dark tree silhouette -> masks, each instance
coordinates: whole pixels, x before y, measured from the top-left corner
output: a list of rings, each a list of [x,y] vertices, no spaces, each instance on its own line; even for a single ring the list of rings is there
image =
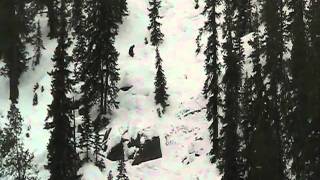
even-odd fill
[[[265,56],[266,63],[263,68],[263,75],[266,87],[264,95],[264,99],[266,114],[262,124],[261,122],[261,131],[259,135],[267,142],[263,144],[261,140],[259,149],[261,150],[259,159],[265,162],[261,167],[263,170],[258,171],[263,174],[258,174],[257,177],[264,177],[270,179],[280,180],[285,178],[284,170],[283,141],[282,137],[283,131],[283,121],[284,115],[281,108],[283,95],[283,89],[286,85],[285,80],[286,73],[285,68],[285,62],[283,56],[285,51],[284,46],[284,42],[282,18],[282,1],[272,0],[265,0],[262,4],[262,20],[265,24],[265,32],[262,38],[264,46],[262,46],[264,56]],[[268,152],[268,156],[267,158],[269,162],[262,160],[264,152]]]
[[[148,27],[148,28],[151,32],[150,40],[152,45],[155,46],[159,46],[163,41],[164,36],[160,29],[161,25],[161,24],[159,21],[159,19],[163,18],[159,15],[159,10],[161,7],[161,1],[159,0],[150,0],[149,2],[149,6],[151,6],[147,9],[149,10],[149,15],[150,23]]]
[[[9,80],[10,92],[10,100],[14,103],[18,102],[19,92],[18,87],[19,83],[19,79],[21,75],[27,68],[27,64],[30,58],[26,56],[28,55],[26,49],[25,44],[31,41],[31,34],[34,29],[34,23],[33,21],[35,16],[33,6],[31,6],[30,2],[24,0],[18,1],[4,0],[0,2],[0,40],[0,58],[3,58],[5,65],[0,71],[0,74],[8,76]]]
[[[226,41],[223,45],[224,55],[223,59],[225,64],[226,71],[222,81],[223,83],[225,97],[224,100],[224,116],[222,119],[222,138],[221,144],[222,148],[221,157],[219,163],[221,171],[224,174],[222,178],[224,180],[233,180],[240,179],[241,174],[240,173],[239,150],[240,152],[239,136],[237,132],[239,127],[240,119],[240,93],[242,70],[243,53],[242,44],[240,39],[239,26],[239,17],[234,16],[236,10],[234,5],[231,0],[226,0],[225,3],[226,4],[224,14],[225,12],[225,22],[223,25],[223,29],[224,37]]]
[[[42,37],[40,22],[39,20],[37,23],[37,28],[35,36],[34,49],[34,54],[32,63],[32,67],[33,69],[40,63],[40,59],[42,56],[42,49],[45,49],[43,44]]]
[[[8,122],[3,130],[3,134],[0,133],[0,136],[2,136],[3,146],[0,146],[0,156],[2,156],[0,166],[1,164],[0,171],[0,177],[7,178],[11,176],[17,180],[37,180],[37,173],[36,166],[32,162],[34,155],[24,148],[23,140],[21,140],[22,136],[23,119],[22,118],[18,108],[17,109],[16,104],[12,103],[7,116]],[[0,140],[1,142],[1,137]]]
[[[219,155],[220,150],[218,140],[219,133],[218,126],[221,117],[218,112],[218,109],[221,108],[221,100],[220,96],[221,90],[219,79],[219,77],[221,74],[221,65],[218,61],[218,50],[219,46],[218,35],[217,30],[219,26],[216,20],[220,15],[216,10],[217,6],[222,2],[214,0],[206,0],[205,2],[206,4],[202,13],[203,15],[207,16],[207,20],[205,23],[204,27],[200,29],[199,35],[197,39],[198,48],[196,52],[199,53],[201,48],[200,44],[202,33],[206,32],[210,33],[204,53],[206,57],[205,62],[205,66],[207,78],[204,85],[203,91],[204,97],[208,99],[208,102],[206,107],[207,111],[207,120],[212,122],[209,128],[210,134],[210,139],[212,144],[212,148],[210,152],[211,158],[211,163],[215,163]]]
[[[127,173],[127,172],[125,168],[125,164],[123,160],[119,161],[118,169],[117,169],[119,173],[116,177],[117,179],[118,180],[129,180],[129,179],[126,173]]]
[[[46,123],[46,127],[51,129],[51,137],[48,146],[48,163],[46,167],[50,172],[49,180],[54,180],[58,179],[65,180],[73,180],[78,179],[77,171],[79,167],[79,158],[77,154],[72,141],[73,135],[73,129],[71,128],[72,110],[71,106],[73,101],[66,95],[71,91],[72,80],[70,78],[70,71],[68,68],[71,58],[68,56],[67,49],[70,45],[70,41],[66,29],[67,25],[66,12],[66,0],[61,0],[61,4],[59,12],[59,16],[61,21],[61,26],[58,33],[58,44],[55,50],[54,56],[52,60],[54,63],[54,70],[50,73],[53,79],[52,82],[52,91],[53,100],[50,106],[49,104],[48,118]],[[53,120],[49,123],[49,118]]]
[[[167,90],[166,79],[163,70],[162,65],[162,61],[158,48],[156,48],[156,68],[157,70],[155,80],[155,101],[156,105],[160,105],[160,106],[157,110],[159,116],[160,118],[162,114],[165,113],[166,109],[169,105],[167,102],[169,96],[166,91]]]

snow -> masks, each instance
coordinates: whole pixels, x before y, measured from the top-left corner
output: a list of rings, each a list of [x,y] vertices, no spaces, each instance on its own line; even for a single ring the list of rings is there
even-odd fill
[[[81,179],[84,180],[93,180],[106,179],[106,178],[103,174],[99,169],[99,168],[94,165],[95,164],[89,163],[84,165],[83,166],[83,167],[79,169],[78,173],[79,175],[83,175]]]
[[[155,55],[155,48],[151,44],[145,45],[143,40],[150,37],[147,28],[149,22],[148,15],[148,0],[128,0],[129,15],[120,27],[115,46],[120,54],[119,58],[120,78],[119,87],[133,85],[129,91],[119,91],[120,108],[115,111],[110,126],[112,130],[107,143],[108,151],[123,138],[135,138],[139,132],[144,132],[149,140],[152,136],[159,136],[161,141],[162,158],[140,164],[132,167],[130,159],[126,163],[129,179],[134,180],[146,179],[173,180],[181,179],[188,180],[217,180],[221,178],[217,169],[209,160],[210,145],[208,128],[209,124],[206,120],[204,110],[185,116],[188,112],[203,109],[206,103],[201,94],[205,79],[204,64],[204,55],[195,55],[196,45],[195,40],[199,30],[206,18],[200,15],[204,4],[200,1],[200,9],[194,9],[194,0],[162,0],[162,7],[160,11],[162,25],[161,29],[165,36],[164,42],[159,48],[160,54],[163,60],[163,68],[166,75],[170,105],[165,115],[159,118],[157,114],[154,99]],[[30,138],[25,139],[26,147],[35,154],[35,163],[39,166],[41,179],[48,179],[49,173],[43,166],[47,163],[47,146],[50,135],[48,131],[43,129],[48,107],[52,100],[50,92],[51,86],[51,78],[48,74],[51,70],[53,64],[51,60],[56,44],[56,40],[48,40],[45,36],[48,30],[46,26],[46,18],[40,18],[43,31],[45,49],[40,64],[34,71],[30,70],[21,77],[19,89],[20,89],[19,107],[25,122],[25,127],[31,126]],[[92,164],[85,164],[79,171],[83,180],[101,180],[106,178],[111,170],[115,177],[118,163],[106,160],[106,169],[102,172]],[[0,76],[0,101],[2,105],[0,109],[0,123],[4,122],[9,108],[8,80]],[[32,107],[33,87],[37,82],[46,90],[42,93],[38,90],[39,105]],[[128,54],[129,46],[135,44],[135,55],[132,59]],[[135,149],[128,149],[125,151],[132,151]],[[77,118],[79,124],[81,118]]]

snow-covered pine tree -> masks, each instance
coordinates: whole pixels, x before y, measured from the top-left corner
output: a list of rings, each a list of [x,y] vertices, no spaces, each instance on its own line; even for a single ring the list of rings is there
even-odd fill
[[[162,61],[158,48],[156,48],[156,69],[155,86],[155,101],[156,105],[160,105],[160,106],[157,110],[159,117],[161,117],[164,112],[165,114],[166,109],[169,105],[167,102],[169,96],[166,91],[167,89],[166,80],[162,66]]]
[[[128,175],[127,177],[127,172],[125,166],[125,164],[123,160],[120,160],[118,165],[118,169],[117,169],[119,173],[116,177],[117,180],[129,180]]]
[[[38,19],[37,25],[36,29],[37,28],[35,36],[34,47],[34,54],[32,64],[32,69],[36,69],[34,68],[40,63],[40,59],[42,55],[42,49],[45,49],[43,44],[42,37],[40,22]]]
[[[67,49],[70,45],[70,41],[66,29],[67,25],[66,12],[66,0],[61,0],[60,4],[59,16],[61,21],[61,25],[58,31],[58,44],[55,50],[54,56],[52,60],[54,63],[54,70],[49,74],[53,77],[52,84],[52,92],[53,100],[48,111],[48,118],[52,119],[52,122],[46,122],[46,127],[51,128],[51,135],[48,146],[48,163],[46,167],[50,172],[49,180],[54,180],[58,179],[65,180],[73,180],[78,179],[77,171],[79,167],[79,158],[77,154],[72,141],[73,135],[73,130],[71,127],[72,111],[71,107],[72,101],[67,95],[71,90],[72,82],[70,78],[70,70],[68,69],[70,62],[70,58],[67,52]]]
[[[149,6],[148,11],[149,9],[149,15],[150,23],[148,27],[148,30],[152,31],[151,32],[150,40],[152,45],[155,46],[159,46],[163,41],[164,36],[160,29],[161,25],[161,24],[159,21],[160,18],[161,20],[161,16],[159,14],[159,10],[161,7],[161,0],[149,0]]]
[[[12,103],[9,111],[7,116],[8,122],[3,130],[3,145],[10,145],[7,147],[1,147],[1,151],[7,151],[0,153],[2,156],[0,166],[1,164],[0,171],[0,179],[1,177],[5,178],[12,177],[17,180],[34,180],[38,179],[37,176],[37,171],[34,164],[32,164],[33,154],[24,148],[24,145],[21,139],[23,118],[22,118],[18,108],[17,109],[16,104]]]
[[[220,15],[216,10],[217,6],[222,2],[215,0],[206,0],[205,2],[206,4],[202,14],[208,17],[205,23],[203,28],[200,29],[199,35],[197,39],[198,48],[196,52],[199,53],[200,51],[200,45],[201,37],[204,32],[208,32],[209,34],[206,48],[204,52],[206,57],[205,62],[205,66],[207,78],[204,85],[203,92],[205,98],[209,100],[206,106],[207,112],[207,120],[212,122],[209,127],[210,135],[210,139],[212,146],[210,153],[211,157],[211,163],[215,163],[219,155],[219,151],[218,134],[219,134],[218,125],[221,118],[218,112],[219,107],[221,107],[221,100],[220,96],[221,90],[220,84],[218,79],[221,73],[221,65],[218,61],[218,50],[219,46],[217,30],[219,26],[216,20]]]

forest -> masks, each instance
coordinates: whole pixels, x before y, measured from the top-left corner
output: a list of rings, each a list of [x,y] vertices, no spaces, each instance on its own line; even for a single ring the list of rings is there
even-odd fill
[[[0,0],[0,180],[147,180],[152,179],[163,180],[320,180],[320,0]]]

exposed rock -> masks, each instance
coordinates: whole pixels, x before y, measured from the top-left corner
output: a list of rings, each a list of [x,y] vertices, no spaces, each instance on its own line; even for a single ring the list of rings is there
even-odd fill
[[[144,162],[160,158],[162,157],[161,147],[160,142],[160,138],[158,137],[153,137],[150,141],[149,139],[145,140],[144,144],[140,145],[143,147],[140,147],[138,152],[137,153],[134,157],[134,161],[133,161],[132,165],[137,165],[143,162]]]
[[[127,85],[129,86],[124,86],[120,88],[120,90],[125,91],[131,90],[130,89],[134,86],[132,85]]]
[[[124,150],[122,142],[119,142],[116,146],[112,147],[110,152],[108,153],[107,158],[112,161],[115,161],[124,160]]]
[[[113,161],[117,161],[127,159],[131,159],[133,160],[132,165],[137,165],[142,163],[148,161],[160,158],[162,157],[160,138],[159,136],[155,136],[150,139],[146,135],[141,133],[137,135],[136,139],[131,138],[130,140],[122,138],[121,142],[120,142],[115,146],[111,148],[111,150],[107,156],[108,159]]]

